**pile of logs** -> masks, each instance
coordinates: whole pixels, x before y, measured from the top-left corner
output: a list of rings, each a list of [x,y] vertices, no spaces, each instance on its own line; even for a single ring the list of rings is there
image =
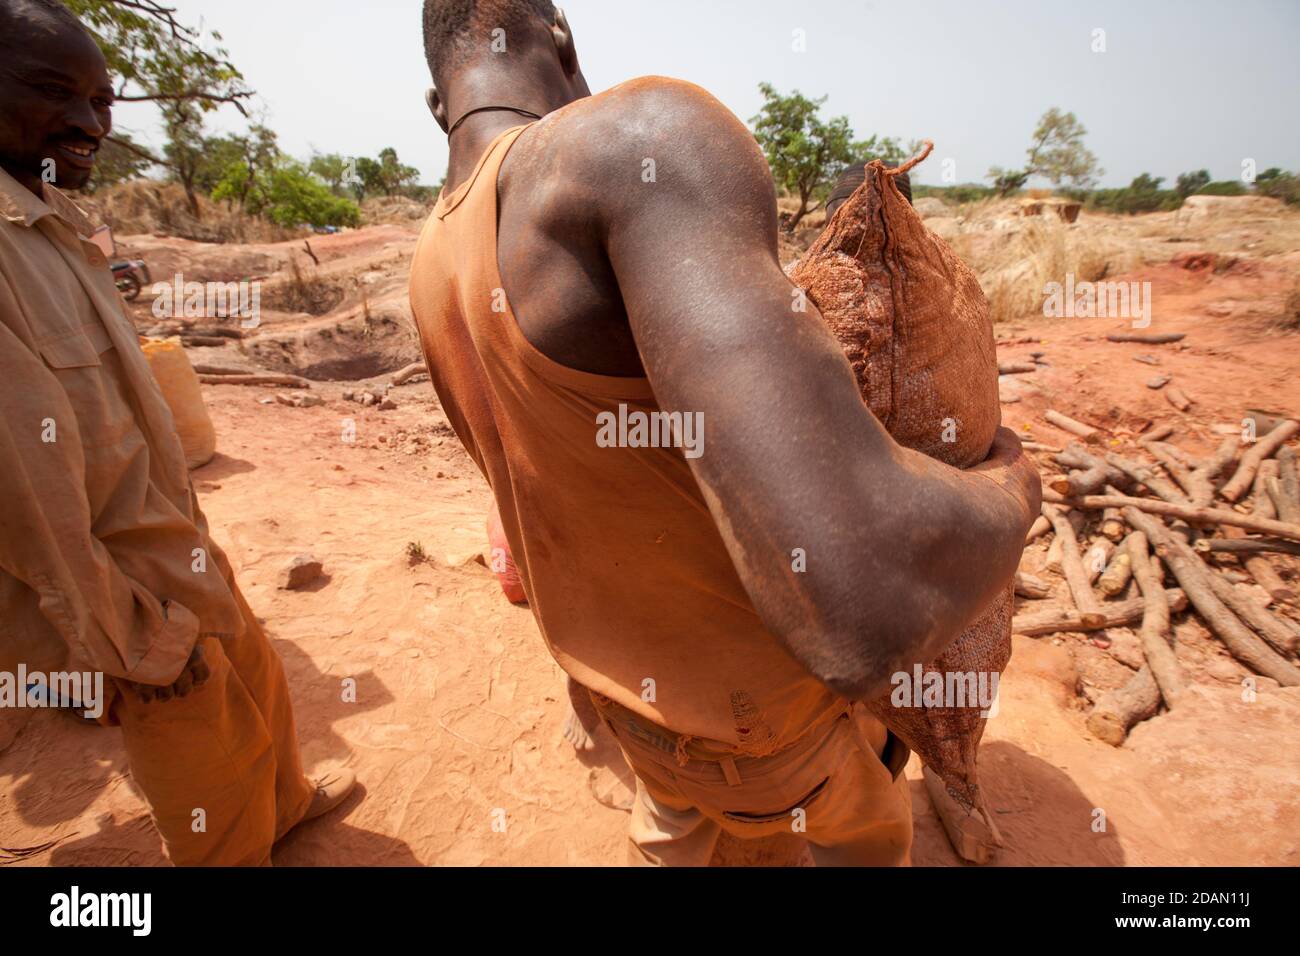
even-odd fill
[[[1035,610],[1032,602],[1050,596],[1051,584],[1025,572],[1017,576],[1017,595],[1032,600],[1015,616],[1014,632],[1030,636],[1136,626],[1144,663],[1123,686],[1102,696],[1087,721],[1090,732],[1117,747],[1136,723],[1178,706],[1189,684],[1172,646],[1171,615],[1193,612],[1245,668],[1285,686],[1300,685],[1300,626],[1288,614],[1300,588],[1280,576],[1277,563],[1300,553],[1300,483],[1294,450],[1286,444],[1300,433],[1300,421],[1285,420],[1250,444],[1230,435],[1209,457],[1197,460],[1166,440],[1174,430],[1167,426],[1154,429],[1137,441],[1136,457],[1110,450],[1102,432],[1052,412],[1049,420],[1082,438],[1049,457],[1063,472],[1045,480],[1043,513],[1030,532],[1029,542],[1052,533],[1045,569],[1065,578],[1071,604]],[[1252,581],[1268,595],[1267,603],[1237,585]],[[1166,572],[1178,586],[1166,588]],[[1095,533],[1085,546],[1080,534]]]

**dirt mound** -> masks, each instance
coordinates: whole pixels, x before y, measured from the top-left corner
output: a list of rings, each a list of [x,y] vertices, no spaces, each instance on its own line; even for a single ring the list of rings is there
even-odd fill
[[[80,196],[77,201],[96,221],[108,224],[118,234],[171,236],[204,242],[275,242],[297,235],[298,231],[285,229],[244,215],[222,204],[215,203],[200,194],[197,198],[199,215],[194,214],[183,188],[177,184],[141,179],[119,184],[92,195]]]
[[[288,254],[273,247],[201,242],[169,236],[122,234],[115,231],[118,255],[127,258],[137,258],[145,261],[155,282],[170,280],[180,274],[186,282],[227,282],[269,275],[288,266]]]
[[[1235,217],[1246,215],[1273,216],[1282,213],[1285,207],[1279,200],[1260,196],[1225,196],[1196,195],[1186,198],[1181,211],[1186,218],[1193,219]]]
[[[374,197],[366,199],[361,205],[361,222],[366,226],[379,225],[422,223],[431,213],[433,206],[400,196],[391,197]]]

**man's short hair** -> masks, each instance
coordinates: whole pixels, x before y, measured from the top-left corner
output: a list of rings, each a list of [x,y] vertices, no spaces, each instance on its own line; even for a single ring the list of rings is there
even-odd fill
[[[0,0],[0,48],[8,52],[21,48],[34,30],[39,29],[54,32],[65,27],[74,27],[85,32],[85,27],[72,11],[59,0]]]
[[[475,39],[480,39],[486,48],[491,39],[491,31],[499,28],[509,32],[535,18],[540,18],[549,24],[555,22],[556,8],[551,0],[425,0],[423,11],[423,27],[426,58],[431,72],[436,78],[448,67],[454,65],[471,48]]]

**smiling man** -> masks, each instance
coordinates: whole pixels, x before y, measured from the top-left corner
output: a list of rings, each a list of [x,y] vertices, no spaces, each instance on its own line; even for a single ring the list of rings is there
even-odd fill
[[[295,825],[339,805],[356,780],[350,770],[313,783],[303,775],[288,690],[280,660],[241,595],[225,555],[208,534],[170,413],[147,363],[85,216],[60,190],[83,187],[110,127],[113,92],[103,55],[80,23],[56,0],[0,0],[0,462],[0,672],[99,671],[113,679],[105,722],[120,725],[134,783],[146,797],[172,862],[179,864],[254,865],[270,863],[273,842]],[[0,710],[0,748],[11,737],[21,712]]]

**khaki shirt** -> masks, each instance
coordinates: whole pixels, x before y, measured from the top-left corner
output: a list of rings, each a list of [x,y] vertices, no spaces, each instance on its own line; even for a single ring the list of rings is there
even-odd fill
[[[69,199],[47,184],[42,200],[0,169],[0,671],[14,672],[20,661],[30,670],[88,669],[142,683],[167,684],[178,676],[199,637],[240,635],[245,627],[231,589],[226,557],[211,540],[193,492],[173,417],[153,376],[101,251],[86,239],[94,227]]]

